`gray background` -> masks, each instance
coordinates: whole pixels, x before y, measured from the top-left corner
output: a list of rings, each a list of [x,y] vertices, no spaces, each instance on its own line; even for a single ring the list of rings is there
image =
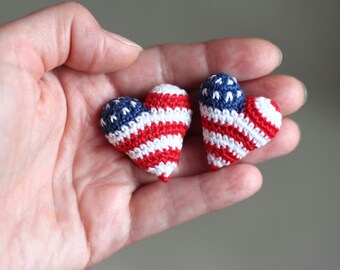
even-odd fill
[[[93,269],[137,269],[141,270],[176,269],[235,269],[276,270],[297,269],[340,269],[340,197],[339,156],[340,145],[338,141],[340,129],[339,117],[340,53],[340,4],[339,0],[274,0],[270,1],[260,0],[228,0],[148,1],[90,1],[81,1],[94,15],[105,28],[131,38],[143,46],[172,42],[191,42],[227,36],[254,36],[271,40],[283,50],[284,56],[283,65],[275,72],[291,74],[301,79],[307,86],[309,95],[307,104],[293,117],[300,125],[302,132],[302,142],[293,154],[260,165],[264,178],[264,185],[261,191],[253,197],[237,205],[205,216],[143,241],[119,252],[105,262]],[[2,0],[0,6],[0,23],[6,22],[40,8],[61,1],[25,0],[12,0],[7,2]]]

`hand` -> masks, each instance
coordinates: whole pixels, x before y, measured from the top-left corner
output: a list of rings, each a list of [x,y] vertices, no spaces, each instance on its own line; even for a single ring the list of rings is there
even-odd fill
[[[201,82],[212,73],[226,72],[236,77],[248,94],[263,95],[277,101],[284,115],[295,112],[303,103],[303,85],[292,77],[278,75],[274,76],[267,75],[280,64],[280,51],[269,42],[256,39],[226,39],[197,44],[181,45],[168,45],[148,48],[143,51],[136,45],[120,37],[102,30],[88,11],[78,4],[68,3],[49,8],[0,27],[0,136],[0,264],[2,269],[76,269],[88,267],[103,260],[118,250],[144,238],[204,214],[236,203],[254,194],[261,187],[261,173],[252,164],[290,152],[298,144],[299,134],[297,126],[292,120],[285,119],[281,130],[275,139],[265,147],[251,153],[243,162],[215,172],[209,172],[202,143],[199,114],[197,110],[198,89]],[[195,111],[192,128],[185,140],[181,161],[168,185],[158,181],[155,177],[139,169],[123,154],[115,150],[105,139],[99,128],[99,115],[102,105],[110,99],[119,96],[143,97],[153,86],[165,82],[175,84],[189,91]]]

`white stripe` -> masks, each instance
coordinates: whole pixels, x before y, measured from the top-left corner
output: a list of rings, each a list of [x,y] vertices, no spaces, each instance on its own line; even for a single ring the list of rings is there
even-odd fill
[[[151,93],[162,94],[179,95],[187,95],[186,91],[174,85],[168,84],[162,84],[155,87],[151,90]]]
[[[208,130],[203,128],[203,139],[205,143],[209,143],[211,145],[215,145],[219,148],[229,148],[235,155],[239,159],[240,159],[247,155],[248,151],[248,150],[243,147],[243,144],[236,141],[234,139],[222,134],[211,131]]]
[[[129,157],[133,160],[139,159],[150,154],[150,153],[154,153],[158,150],[167,150],[171,148],[173,149],[177,149],[180,151],[182,147],[183,140],[182,136],[180,134],[176,135],[164,135],[160,136],[160,138],[155,139],[152,141],[148,141],[144,144],[142,144],[139,146],[128,152]]]
[[[200,104],[200,109],[202,116],[206,117],[207,119],[212,120],[216,123],[232,125],[242,131],[245,135],[250,137],[258,148],[267,144],[270,140],[266,134],[258,128],[255,128],[254,123],[250,122],[249,118],[245,118],[243,113],[238,114],[235,110],[230,111],[226,109],[222,111],[216,108],[208,107],[204,105]]]
[[[222,111],[216,108],[209,107],[200,103],[200,111],[202,115],[210,120],[212,120],[215,122],[219,122],[222,124],[228,123],[229,124],[233,124],[234,120],[234,118],[237,114],[237,112],[233,110],[231,113],[229,110],[224,110]]]
[[[227,162],[221,158],[220,157],[216,158],[214,154],[209,154],[207,155],[208,163],[209,165],[213,165],[219,168],[223,168],[222,167],[230,165],[230,162],[229,161]]]
[[[258,110],[261,114],[266,120],[267,122],[271,123],[277,127],[278,128],[280,128],[282,123],[282,117],[281,113],[276,110],[275,107],[271,104],[271,100],[263,97],[257,97],[255,103]]]
[[[170,175],[177,166],[177,163],[173,162],[169,162],[165,163],[161,162],[159,164],[152,168],[148,168],[147,171],[158,176],[160,176],[163,174],[167,177]]]
[[[133,121],[129,122],[129,127],[125,125],[121,127],[121,131],[115,131],[114,133],[110,133],[106,136],[111,144],[115,145],[120,142],[128,138],[129,139],[132,134],[137,134],[139,130],[143,130],[147,126],[149,126],[154,123],[156,124],[169,122],[172,123],[178,123],[182,122],[189,127],[191,122],[191,115],[192,111],[188,109],[184,108],[180,108],[176,107],[175,110],[169,107],[165,110],[162,108],[158,109],[152,108],[151,113],[147,112],[143,112],[140,116],[136,117],[136,122]]]

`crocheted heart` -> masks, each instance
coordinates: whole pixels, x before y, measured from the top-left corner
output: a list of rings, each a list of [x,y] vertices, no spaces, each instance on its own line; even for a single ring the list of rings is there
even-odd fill
[[[281,126],[282,120],[282,116],[278,107],[275,102],[263,97],[246,97],[236,79],[223,73],[219,73],[208,78],[201,87],[200,104],[200,109],[202,121],[203,137],[204,143],[207,153],[207,158],[211,169],[215,170],[231,164],[243,158],[250,152],[267,144],[276,134]]]
[[[108,140],[112,144],[119,150],[126,153],[138,166],[153,174],[157,175],[160,180],[167,182],[170,175],[177,166],[180,156],[184,136],[191,123],[191,116],[190,101],[186,92],[176,86],[168,84],[163,84],[156,87],[147,94],[144,104],[137,99],[126,97],[121,97],[110,100],[103,108],[101,115],[101,126]]]

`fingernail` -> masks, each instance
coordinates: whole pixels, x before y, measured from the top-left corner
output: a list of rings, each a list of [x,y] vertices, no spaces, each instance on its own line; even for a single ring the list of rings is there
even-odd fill
[[[114,38],[114,39],[119,41],[126,45],[134,47],[141,51],[144,49],[141,46],[134,42],[126,38],[114,33],[104,30],[104,32],[106,32],[110,37]]]
[[[278,66],[280,66],[283,60],[283,55],[282,51],[278,48],[279,55],[279,59]]]
[[[304,90],[304,98],[303,105],[306,103],[308,95],[308,92],[306,86],[302,83]]]

